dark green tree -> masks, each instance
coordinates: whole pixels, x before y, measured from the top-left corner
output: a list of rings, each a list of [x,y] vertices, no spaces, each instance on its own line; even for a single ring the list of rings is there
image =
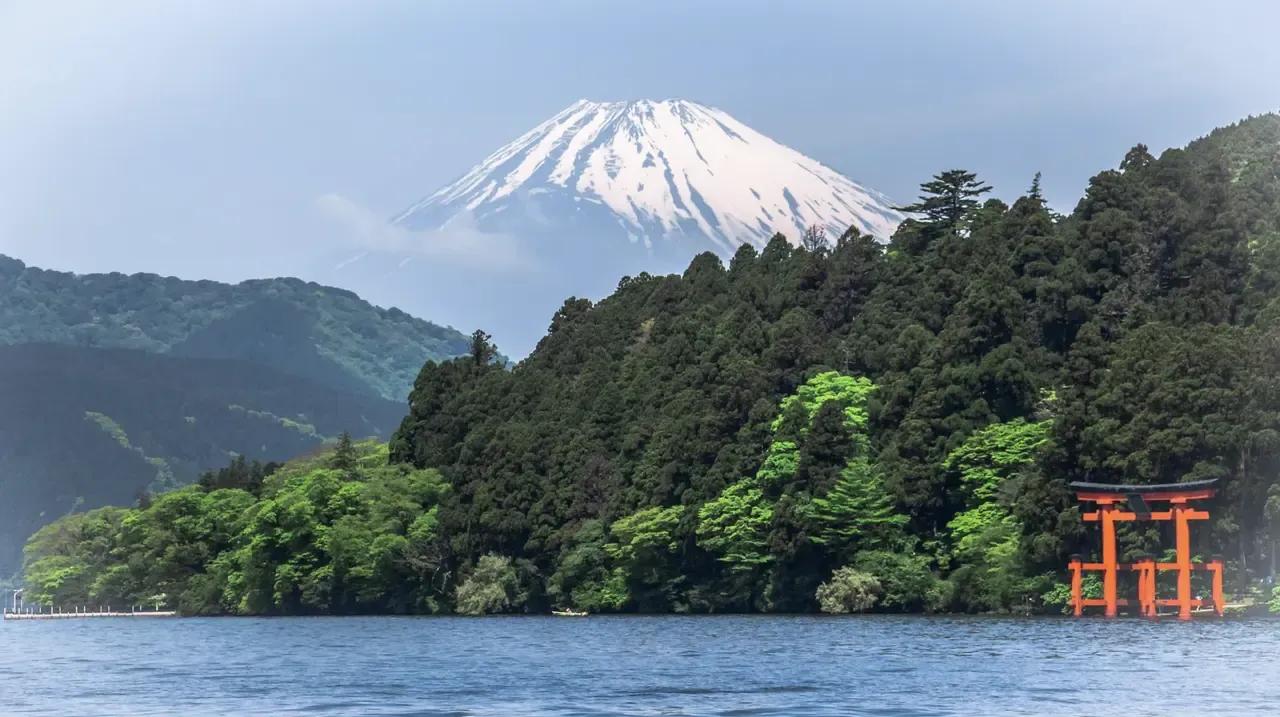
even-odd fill
[[[345,431],[340,435],[330,459],[330,466],[349,475],[355,472],[357,465],[357,456],[352,439],[349,433]]]
[[[469,348],[469,355],[473,363],[477,366],[488,366],[497,355],[497,349],[491,340],[492,336],[482,330],[478,329],[471,334]]]
[[[927,222],[958,230],[962,227],[965,220],[979,205],[978,197],[990,191],[991,187],[978,180],[975,173],[958,169],[954,169],[938,173],[932,180],[921,185],[922,193],[917,202],[897,209],[905,212],[924,215]]]

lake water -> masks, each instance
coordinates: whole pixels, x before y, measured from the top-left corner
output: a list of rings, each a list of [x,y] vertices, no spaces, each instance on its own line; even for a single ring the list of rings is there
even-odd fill
[[[11,622],[0,625],[0,713],[7,715],[383,715],[435,717],[477,715],[886,715],[1272,715],[1280,713],[1280,621],[1177,622],[864,616],[860,617],[323,618],[265,619],[136,619]]]

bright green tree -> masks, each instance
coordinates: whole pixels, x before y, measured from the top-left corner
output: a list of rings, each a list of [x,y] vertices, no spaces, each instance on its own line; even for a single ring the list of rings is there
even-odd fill
[[[843,614],[864,612],[874,607],[882,591],[879,581],[874,576],[847,566],[836,570],[828,581],[819,586],[815,597],[822,612],[830,614]]]
[[[458,587],[456,601],[457,612],[466,615],[480,615],[515,612],[523,607],[527,596],[521,586],[519,576],[510,557],[489,554],[481,557],[473,571]]]

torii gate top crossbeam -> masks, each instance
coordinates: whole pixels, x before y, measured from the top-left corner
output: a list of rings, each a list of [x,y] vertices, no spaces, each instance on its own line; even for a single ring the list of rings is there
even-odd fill
[[[1145,502],[1165,502],[1181,504],[1197,500],[1207,500],[1216,494],[1216,479],[1210,479],[1183,483],[1144,485],[1092,483],[1090,482],[1072,482],[1068,486],[1076,491],[1077,499],[1083,502],[1095,502],[1101,504],[1113,504],[1126,501],[1140,513],[1146,513]]]

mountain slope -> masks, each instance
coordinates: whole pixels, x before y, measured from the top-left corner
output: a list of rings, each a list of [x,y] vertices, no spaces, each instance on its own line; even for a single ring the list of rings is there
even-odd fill
[[[886,240],[903,217],[884,196],[855,183],[822,164],[753,130],[723,111],[684,100],[617,102],[593,102],[581,100],[497,151],[451,185],[442,188],[393,219],[409,229],[438,229],[467,214],[482,231],[520,231],[521,224],[568,225],[573,215],[594,208],[603,209],[627,238],[648,246],[673,237],[697,237],[726,257],[743,242],[762,247],[774,233],[783,232],[796,240],[808,226],[818,225],[836,237],[850,227]]]
[[[403,400],[422,361],[447,358],[465,353],[468,338],[456,330],[435,325],[399,311],[375,307],[351,292],[289,278],[246,281],[235,285],[209,281],[191,281],[148,274],[76,274],[38,269],[0,254],[0,345],[43,343],[134,349],[187,356],[249,360],[341,390]]]
[[[232,454],[263,460],[284,460],[312,450],[346,430],[357,436],[387,436],[403,414],[402,404],[362,393],[341,392],[316,382],[245,361],[168,356],[130,350],[35,344],[0,348],[0,576],[16,568],[17,550],[34,529],[74,509],[130,504],[142,490],[156,491],[193,481],[201,471],[225,465]]]
[[[567,295],[601,299],[615,289],[621,276],[679,273],[700,252],[713,251],[726,260],[742,244],[762,248],[776,232],[798,244],[806,228],[818,225],[832,241],[851,228],[885,242],[902,217],[884,196],[757,132],[720,110],[682,100],[619,102],[577,102],[489,156],[462,177],[394,216],[388,231],[397,241],[337,259],[332,280],[372,296],[416,297],[417,306],[493,333],[501,349],[518,358],[530,351]]]

